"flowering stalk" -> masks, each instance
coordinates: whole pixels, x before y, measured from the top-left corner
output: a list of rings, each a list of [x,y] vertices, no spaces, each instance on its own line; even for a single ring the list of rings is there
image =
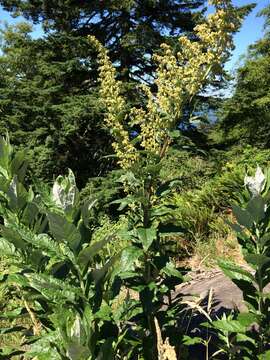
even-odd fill
[[[134,274],[133,283],[130,278],[126,280],[125,286],[132,289],[134,283],[139,284],[139,296],[143,320],[142,327],[145,331],[142,338],[144,358],[157,360],[159,355],[158,346],[158,336],[155,323],[160,307],[158,299],[162,299],[166,293],[169,299],[172,288],[165,282],[169,278],[174,276],[181,279],[170,258],[170,253],[161,244],[163,222],[160,210],[164,201],[160,192],[160,162],[167,152],[172,140],[170,134],[180,120],[182,116],[184,106],[205,86],[209,78],[214,75],[213,69],[226,58],[232,46],[232,33],[241,25],[229,0],[215,1],[216,13],[209,16],[205,24],[198,25],[195,30],[198,41],[193,42],[184,36],[179,39],[181,50],[176,54],[170,46],[166,44],[161,45],[161,54],[154,57],[157,63],[157,71],[155,83],[157,91],[154,95],[147,85],[141,86],[146,96],[146,104],[144,108],[134,108],[129,109],[122,94],[121,83],[116,80],[116,72],[108,56],[107,50],[94,38],[89,38],[99,52],[99,66],[101,86],[100,92],[101,100],[105,106],[105,123],[112,133],[114,140],[113,146],[117,156],[119,165],[129,171],[121,178],[126,187],[127,197],[119,201],[130,205],[129,219],[132,236],[129,249],[131,254],[136,254],[138,265]],[[137,146],[130,138],[130,133],[135,124],[139,128],[137,136]],[[164,213],[169,213],[169,209],[163,208]]]
[[[123,168],[128,168],[139,159],[140,155],[130,139],[130,129],[136,124],[141,128],[138,137],[141,148],[155,154],[164,156],[170,143],[170,130],[174,129],[177,123],[181,118],[184,106],[206,85],[210,78],[215,76],[214,69],[221,65],[228,57],[233,46],[232,35],[240,26],[241,22],[230,0],[213,0],[209,3],[215,6],[216,12],[208,16],[206,22],[196,26],[194,31],[198,41],[192,41],[186,36],[179,37],[180,49],[176,54],[169,44],[161,44],[162,53],[154,56],[158,66],[155,84],[157,88],[157,94],[152,94],[149,86],[141,85],[147,97],[146,108],[136,108],[128,109],[124,98],[121,94],[121,83],[115,79],[116,71],[109,59],[107,51],[94,37],[90,37],[91,43],[95,45],[99,53],[99,66],[101,86],[100,95],[106,110],[105,121],[106,125],[112,132],[114,139],[113,145],[118,159],[119,165]]]

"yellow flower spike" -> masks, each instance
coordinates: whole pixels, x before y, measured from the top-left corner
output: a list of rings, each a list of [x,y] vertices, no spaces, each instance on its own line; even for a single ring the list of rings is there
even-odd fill
[[[100,88],[100,94],[103,103],[106,109],[105,123],[110,130],[111,128],[115,141],[112,145],[115,151],[120,166],[126,168],[130,167],[134,161],[136,161],[138,157],[137,151],[130,141],[129,133],[124,126],[126,118],[125,113],[127,112],[125,99],[121,95],[121,83],[116,80],[116,71],[109,58],[107,51],[95,37],[90,36],[89,39],[91,43],[98,51],[98,57],[101,87]]]
[[[199,41],[193,42],[185,36],[179,37],[180,49],[176,55],[169,44],[161,44],[162,54],[153,56],[158,65],[155,84],[158,92],[153,96],[149,87],[145,85],[141,85],[147,97],[146,109],[131,108],[127,117],[126,101],[121,94],[121,83],[116,80],[116,71],[109,59],[107,50],[93,37],[88,37],[98,51],[98,56],[101,86],[100,95],[106,109],[105,124],[111,130],[115,140],[113,145],[120,167],[128,168],[139,159],[139,152],[132,143],[126,126],[129,118],[129,125],[140,125],[139,139],[141,148],[163,156],[170,143],[169,131],[175,128],[176,122],[181,119],[184,105],[189,101],[202,89],[211,73],[213,66],[223,61],[228,55],[233,45],[232,40],[232,34],[240,27],[240,20],[233,7],[231,0],[212,0],[208,2],[215,6],[216,10],[214,14],[209,15],[205,23],[197,25],[194,30]]]

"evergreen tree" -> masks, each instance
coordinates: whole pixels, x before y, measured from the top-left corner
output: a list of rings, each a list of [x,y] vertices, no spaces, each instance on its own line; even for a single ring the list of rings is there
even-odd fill
[[[45,32],[69,33],[80,38],[89,35],[93,35],[110,50],[110,58],[118,64],[119,70],[125,80],[146,78],[145,74],[151,77],[155,68],[151,56],[167,38],[176,39],[182,32],[191,32],[201,13],[197,9],[204,4],[206,0],[124,0],[120,1],[112,0],[77,1],[71,0],[0,0],[0,4],[7,10],[15,14],[20,14],[35,23],[41,23]]]
[[[52,34],[45,38],[34,40],[30,37],[31,27],[24,23],[14,28],[9,26],[2,34],[3,43],[2,50],[3,54],[0,58],[0,109],[1,113],[0,124],[0,132],[3,134],[8,130],[15,145],[27,148],[30,162],[35,175],[44,179],[60,173],[66,172],[67,167],[71,167],[78,174],[80,185],[84,184],[88,177],[97,175],[109,163],[98,160],[104,155],[108,153],[110,144],[107,133],[100,126],[100,111],[96,106],[96,90],[91,88],[91,61],[86,58],[89,53],[89,44],[87,40],[77,42],[72,35],[63,37],[58,34]]]
[[[270,5],[260,14],[266,16],[266,31],[264,37],[250,47],[243,66],[238,69],[237,74],[235,91],[233,96],[225,102],[221,110],[222,115],[217,129],[223,143],[228,144],[233,144],[241,142],[245,144],[249,144],[264,147],[270,146],[270,80],[270,35],[269,31],[270,11]]]

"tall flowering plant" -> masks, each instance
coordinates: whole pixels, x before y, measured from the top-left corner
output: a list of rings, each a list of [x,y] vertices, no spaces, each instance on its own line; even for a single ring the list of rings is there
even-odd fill
[[[164,358],[164,347],[172,346],[171,350],[176,354],[177,349],[165,340],[163,345],[159,332],[159,319],[165,294],[170,302],[170,293],[175,283],[180,282],[182,277],[172,262],[169,249],[164,244],[164,239],[173,232],[181,231],[170,224],[166,224],[164,219],[171,211],[170,206],[164,206],[164,197],[168,195],[173,183],[162,184],[160,174],[163,159],[173,141],[172,132],[177,128],[183,116],[184,107],[216,76],[216,72],[228,57],[233,46],[232,34],[240,28],[241,20],[230,0],[212,0],[211,4],[215,6],[215,13],[208,16],[205,22],[195,26],[196,41],[191,41],[186,35],[179,38],[179,51],[175,51],[169,44],[163,44],[159,54],[154,55],[157,65],[155,85],[156,93],[144,84],[140,85],[146,98],[144,107],[130,107],[123,94],[123,84],[116,79],[116,71],[109,58],[108,51],[92,36],[89,40],[98,52],[100,83],[100,98],[105,110],[104,122],[114,138],[113,146],[119,166],[125,170],[125,175],[120,178],[126,192],[126,197],[117,201],[121,210],[128,206],[129,226],[123,236],[128,237],[131,244],[123,251],[120,277],[127,288],[138,292],[139,298],[136,307],[140,321],[130,339],[133,345],[133,351],[141,351],[146,359]]]

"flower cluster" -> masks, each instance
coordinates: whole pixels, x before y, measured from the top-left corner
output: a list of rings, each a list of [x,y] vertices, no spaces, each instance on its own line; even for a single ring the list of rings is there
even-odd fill
[[[211,2],[216,8],[216,12],[208,16],[206,22],[195,26],[196,41],[191,41],[186,35],[179,38],[180,49],[177,53],[167,44],[161,44],[161,54],[153,56],[158,64],[156,80],[157,94],[152,94],[149,87],[142,85],[147,98],[146,108],[142,109],[134,108],[127,110],[124,99],[121,95],[120,83],[115,78],[115,70],[109,59],[107,52],[96,39],[92,38],[90,42],[94,43],[99,52],[99,57],[101,88],[100,94],[106,108],[106,124],[112,131],[115,141],[113,145],[121,166],[127,168],[139,158],[139,152],[130,140],[128,123],[131,126],[135,124],[140,126],[138,137],[141,147],[156,154],[163,154],[164,144],[168,145],[170,141],[169,133],[181,118],[184,105],[198,93],[208,81],[210,76],[214,76],[214,69],[227,58],[233,46],[232,35],[240,26],[241,21],[230,0],[212,0]]]
[[[158,63],[157,79],[156,82],[158,87],[157,100],[157,105],[162,112],[168,114],[167,118],[169,123],[166,124],[169,128],[182,114],[183,105],[202,89],[211,74],[213,76],[213,68],[223,62],[229,54],[233,46],[232,37],[232,33],[240,27],[241,22],[229,0],[219,1],[211,1],[216,7],[216,12],[208,16],[207,21],[202,24],[198,25],[194,29],[197,41],[191,41],[187,36],[179,37],[180,51],[175,54],[170,46],[166,44],[162,44],[163,54],[155,57]]]
[[[105,119],[106,126],[110,129],[115,140],[112,145],[117,156],[119,165],[123,168],[129,168],[131,164],[137,160],[138,156],[138,152],[131,142],[128,128],[126,102],[121,93],[121,83],[116,80],[116,71],[109,58],[107,51],[94,36],[90,36],[89,39],[92,45],[94,45],[98,52],[99,69],[101,86],[100,89],[100,96],[106,110]]]

